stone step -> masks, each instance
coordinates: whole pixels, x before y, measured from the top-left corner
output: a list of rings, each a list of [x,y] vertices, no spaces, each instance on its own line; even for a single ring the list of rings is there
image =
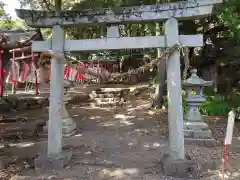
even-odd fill
[[[200,139],[190,138],[184,138],[184,143],[187,145],[195,145],[209,147],[213,147],[217,146],[217,141],[214,139],[213,138],[209,139],[202,139],[198,138]]]
[[[115,94],[111,93],[102,93],[100,94],[92,92],[89,96],[91,97],[89,98],[109,98],[120,97],[121,96],[120,92]]]
[[[240,153],[240,145],[235,145],[233,144],[229,146],[229,151],[231,152]]]
[[[121,95],[125,95],[129,92],[115,91],[110,92],[112,91],[106,92],[96,91],[92,91],[91,95],[92,94],[96,95],[109,94],[110,94],[114,96],[116,95],[117,96]]]
[[[121,98],[117,97],[119,98],[94,98],[93,100],[96,102],[110,102],[108,103],[115,102],[120,102],[121,100]]]
[[[204,122],[193,122],[195,121],[192,122],[188,121],[184,121],[184,130],[198,130],[196,131],[201,130],[208,130],[208,125]]]
[[[42,128],[45,124],[46,123],[45,120],[31,119],[24,121],[19,121],[17,119],[14,123],[14,121],[7,123],[0,123],[0,137],[2,138],[6,137],[17,136],[21,137],[24,136],[28,136],[30,137],[36,135]],[[4,122],[3,119],[2,122]]]
[[[96,96],[101,95],[99,96],[103,95],[103,96],[107,94],[109,94],[109,96],[124,96],[128,94],[129,93],[129,89],[128,91],[124,91],[123,90],[119,91],[105,91],[107,92],[103,91],[92,91],[91,95],[92,94]]]
[[[232,140],[232,145],[239,145],[240,147],[240,137],[233,137]]]
[[[229,151],[237,153],[240,153],[240,137],[234,137],[233,136],[231,145],[229,145]]]
[[[106,93],[110,92],[112,93],[115,92],[124,92],[125,93],[130,91],[130,89],[128,88],[99,88],[94,91],[99,92]]]
[[[184,130],[184,137],[186,138],[201,139],[211,139],[212,137],[212,132],[209,130]]]
[[[127,103],[125,102],[93,102],[89,104],[93,107],[104,107],[102,108],[106,107],[121,106],[125,105]]]

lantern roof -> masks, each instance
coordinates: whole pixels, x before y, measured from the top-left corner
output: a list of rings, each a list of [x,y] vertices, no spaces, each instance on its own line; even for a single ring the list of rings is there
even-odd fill
[[[183,84],[187,87],[188,86],[192,86],[190,87],[195,86],[200,86],[198,87],[207,86],[211,86],[212,84],[212,82],[210,81],[206,81],[200,78],[197,74],[197,69],[192,69],[191,72],[191,76],[186,80],[185,80]]]

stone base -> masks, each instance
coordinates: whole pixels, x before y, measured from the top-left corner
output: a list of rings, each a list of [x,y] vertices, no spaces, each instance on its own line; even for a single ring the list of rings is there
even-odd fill
[[[235,146],[237,145],[230,145],[229,147],[229,151],[236,153],[240,153],[240,145]]]
[[[72,152],[70,151],[65,151],[60,154],[56,156],[53,156],[49,157],[45,154],[41,155],[37,158],[35,160],[35,170],[40,170],[44,171],[54,169],[60,169],[66,166],[69,162],[72,156]]]
[[[208,139],[202,139],[188,138],[184,138],[184,143],[188,145],[195,145],[209,147],[213,147],[217,146],[217,142],[214,138]]]
[[[229,145],[229,151],[237,153],[240,153],[240,137],[233,137],[232,139],[232,143],[233,144]]]
[[[0,170],[3,169],[5,169],[9,162],[10,163],[11,162],[11,158],[8,156],[2,156],[4,157],[0,157]]]
[[[211,130],[208,129],[208,125],[206,123],[202,122],[200,122],[196,121],[196,122],[187,121],[185,122],[184,123],[184,132],[185,144],[194,145],[204,146],[209,147],[213,147],[217,145],[217,144],[216,140],[212,138],[212,134]]]
[[[63,133],[62,137],[67,138],[72,137],[75,133],[76,135],[76,129],[74,129],[74,130],[68,133]]]
[[[75,134],[76,132],[76,124],[73,120],[72,118],[68,117],[63,119],[62,120],[62,129],[63,137],[69,137]]]
[[[186,138],[201,139],[211,139],[212,137],[212,132],[209,130],[184,130],[184,137]]]
[[[62,120],[62,134],[63,132],[62,136],[65,137],[69,137],[73,136],[76,132],[76,124],[72,118],[68,117],[63,119]],[[45,127],[44,125],[43,131],[45,131],[43,132],[47,134],[48,130],[48,122]]]
[[[202,122],[197,122],[185,121],[184,124],[184,129],[187,130],[207,130],[208,129],[208,125],[206,123]]]
[[[181,178],[185,178],[192,177],[196,176],[199,169],[198,165],[194,161],[189,158],[186,157],[184,160],[175,160],[171,159],[168,155],[164,155],[161,160],[161,164],[163,169],[163,173],[167,176],[169,176]]]

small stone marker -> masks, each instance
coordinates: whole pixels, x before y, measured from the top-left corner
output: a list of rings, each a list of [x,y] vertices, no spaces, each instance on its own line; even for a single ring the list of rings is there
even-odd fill
[[[212,82],[208,81],[205,81],[197,76],[197,69],[192,69],[190,78],[184,81],[184,85],[186,89],[187,95],[188,111],[186,115],[186,120],[184,123],[184,131],[185,143],[190,144],[192,144],[204,146],[214,146],[218,143],[212,138],[212,133],[209,129],[207,124],[203,121],[202,116],[198,108],[201,103],[206,101],[206,100],[203,94],[203,90],[205,86],[211,86]]]
[[[235,120],[235,116],[236,117],[234,112],[233,110],[229,112],[228,117],[228,122],[226,131],[225,142],[225,146],[229,147],[229,151],[235,152],[236,153],[240,153],[240,137],[233,137],[233,132]]]
[[[229,145],[232,144],[233,134],[234,125],[235,119],[235,113],[232,111],[230,111],[228,115],[228,121],[226,133],[225,140],[225,145]]]

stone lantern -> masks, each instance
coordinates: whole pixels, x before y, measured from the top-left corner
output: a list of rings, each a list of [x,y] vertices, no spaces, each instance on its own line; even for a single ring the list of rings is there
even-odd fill
[[[64,80],[64,87],[65,91],[63,95],[62,102],[62,107],[60,112],[62,121],[62,136],[68,138],[66,137],[70,137],[76,133],[76,124],[73,119],[69,116],[68,111],[66,109],[66,105],[69,99],[69,97],[67,91],[70,86],[69,82],[68,82]],[[48,129],[48,122],[44,128],[44,130],[47,134]]]
[[[62,117],[62,131],[63,137],[69,137],[75,134],[76,132],[76,123],[74,121],[69,115],[66,109],[66,105],[69,99],[68,93],[67,90],[70,86],[69,83],[65,81],[64,86],[64,87],[66,90],[63,96],[61,115]]]
[[[197,76],[197,71],[198,70],[194,69],[191,71],[191,75],[189,79],[185,80],[183,85],[185,86],[186,92],[186,101],[188,105],[188,109],[187,113],[185,117],[184,128],[185,143],[190,144],[194,144],[208,146],[214,146],[216,145],[216,141],[212,138],[212,133],[209,129],[207,124],[204,122],[201,114],[199,110],[199,106],[204,102],[206,101],[206,98],[205,98],[203,93],[204,87],[213,85],[211,81],[206,81],[202,79]]]

